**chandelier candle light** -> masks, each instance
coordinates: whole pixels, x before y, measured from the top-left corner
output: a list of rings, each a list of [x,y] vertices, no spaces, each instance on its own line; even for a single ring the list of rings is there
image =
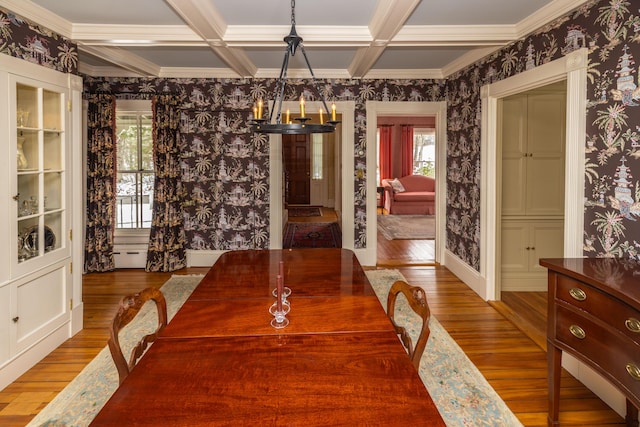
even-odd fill
[[[330,120],[325,123],[323,116],[323,111],[329,111],[324,97],[321,92],[302,43],[303,39],[297,34],[295,27],[295,0],[291,0],[291,31],[283,40],[288,43],[279,77],[276,85],[273,108],[270,109],[268,120],[263,117],[263,100],[259,99],[253,109],[252,130],[257,133],[270,134],[306,134],[334,132],[337,124],[341,122],[336,120],[336,105],[332,104]],[[285,92],[289,58],[295,54],[299,46],[312,78],[313,83],[324,107],[319,111],[320,123],[309,123],[310,117],[306,116],[304,95],[300,97],[300,116],[293,119],[298,123],[293,123],[288,108],[283,121],[282,112],[282,104]]]

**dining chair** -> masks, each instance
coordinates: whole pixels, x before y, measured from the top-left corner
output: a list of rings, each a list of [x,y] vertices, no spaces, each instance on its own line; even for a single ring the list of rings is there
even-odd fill
[[[113,319],[110,329],[110,336],[108,340],[108,345],[119,375],[119,383],[121,384],[133,368],[148,346],[157,339],[158,335],[167,324],[167,310],[166,301],[161,291],[157,288],[149,287],[137,293],[124,296],[120,301],[118,310]],[[154,332],[143,336],[133,348],[130,355],[129,361],[127,362],[120,346],[119,334],[121,330],[135,318],[145,304],[149,300],[155,301],[158,317],[158,325]]]
[[[389,291],[387,303],[387,313],[402,343],[408,352],[409,356],[418,371],[421,358],[427,343],[430,332],[429,326],[430,312],[426,297],[426,293],[421,287],[409,285],[407,282],[399,280],[392,285]],[[411,309],[422,319],[421,329],[415,346],[413,346],[412,338],[406,328],[397,324],[396,319],[396,302],[397,298],[400,293],[405,296]]]

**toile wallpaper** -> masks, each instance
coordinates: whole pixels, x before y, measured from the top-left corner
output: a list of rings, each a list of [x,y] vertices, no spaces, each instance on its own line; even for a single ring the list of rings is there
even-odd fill
[[[588,105],[586,150],[584,255],[588,257],[623,257],[639,260],[640,242],[640,81],[635,59],[640,57],[640,10],[633,0],[594,0],[480,61],[442,80],[330,80],[322,87],[327,100],[352,100],[356,102],[354,138],[356,158],[353,183],[355,192],[355,247],[366,247],[365,173],[366,167],[366,101],[448,101],[446,248],[476,270],[480,270],[480,147],[481,87],[553,60],[582,47],[589,49]],[[185,204],[185,222],[188,249],[228,249],[263,248],[268,246],[268,151],[266,137],[249,133],[247,126],[254,100],[272,92],[274,79],[170,79],[148,78],[98,78],[86,77],[84,93],[112,93],[118,98],[148,98],[156,94],[171,93],[180,97],[182,113],[180,134],[182,179],[189,194]],[[77,52],[74,44],[36,25],[30,24],[0,9],[0,53],[16,56],[62,71],[77,73]],[[300,80],[288,85],[288,99],[295,100],[303,93],[311,100],[315,92],[308,81]]]
[[[622,257],[640,260],[640,130],[640,100],[639,73],[634,58],[640,58],[640,9],[637,1],[619,0],[600,0],[587,3],[573,12],[542,27],[538,31],[447,78],[448,124],[447,181],[447,248],[479,271],[480,201],[480,149],[481,87],[551,61],[585,46],[589,52],[588,81],[588,104],[585,149],[586,162],[584,208],[585,215],[584,252],[585,257]]]
[[[251,133],[249,127],[253,106],[258,99],[267,99],[274,91],[276,79],[170,79],[148,78],[96,78],[86,77],[85,82],[85,93],[110,93],[121,99],[148,98],[160,93],[173,93],[181,99],[182,120],[180,125],[182,162],[182,177],[188,197],[184,204],[187,248],[197,250],[267,248],[269,243],[269,157],[268,136]],[[328,81],[322,88],[326,101],[355,101],[355,166],[353,182],[355,195],[355,248],[366,248],[366,101],[444,101],[444,81],[422,80],[340,80]],[[303,94],[308,101],[315,101],[318,97],[311,80],[288,80],[286,98],[294,102]]]

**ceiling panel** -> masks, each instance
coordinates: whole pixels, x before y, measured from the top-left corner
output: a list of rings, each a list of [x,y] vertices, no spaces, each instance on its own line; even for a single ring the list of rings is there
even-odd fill
[[[156,64],[162,67],[204,67],[217,68],[226,67],[226,64],[208,47],[154,46],[150,47],[131,47],[126,50]]]
[[[478,0],[474,1],[466,0],[437,0],[435,1],[421,1],[407,21],[406,25],[499,25],[514,24],[522,20],[553,0]]]
[[[394,70],[403,69],[441,69],[461,55],[468,52],[472,49],[468,47],[432,47],[427,50],[417,47],[388,47],[382,54],[372,68],[377,69],[390,69]]]
[[[297,25],[367,25],[373,15],[377,2],[373,0],[351,0],[345,1],[327,0],[321,1],[313,0],[302,0],[295,3],[295,20]],[[291,0],[264,0],[260,1],[252,0],[213,0],[215,7],[229,25],[288,25],[291,21]]]
[[[88,0],[36,0],[32,2],[49,10],[59,16],[73,23],[115,24],[138,25],[184,25],[182,19],[162,0],[108,0],[104,1]]]
[[[348,67],[355,54],[356,50],[345,48],[313,48],[305,47],[305,51],[309,62],[313,69],[319,68],[344,69]],[[283,63],[286,45],[283,42],[283,47],[279,49],[268,48],[262,49],[258,48],[244,49],[251,60],[260,68],[275,68],[280,69]],[[289,57],[289,66],[292,69],[308,69],[302,52],[299,48],[295,55]]]

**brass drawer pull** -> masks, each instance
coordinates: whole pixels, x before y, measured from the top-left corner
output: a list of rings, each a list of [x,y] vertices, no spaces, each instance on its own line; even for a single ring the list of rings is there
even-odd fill
[[[585,292],[582,289],[578,288],[570,288],[569,293],[574,299],[578,301],[582,301],[586,300],[587,296]]]
[[[629,318],[625,321],[625,325],[628,330],[635,333],[640,333],[640,321],[637,319],[633,318]]]
[[[585,332],[580,326],[576,325],[570,325],[569,329],[572,335],[579,339],[583,339],[587,336]]]
[[[629,374],[634,380],[639,380],[640,382],[640,369],[636,364],[630,362],[626,364],[626,369]]]

